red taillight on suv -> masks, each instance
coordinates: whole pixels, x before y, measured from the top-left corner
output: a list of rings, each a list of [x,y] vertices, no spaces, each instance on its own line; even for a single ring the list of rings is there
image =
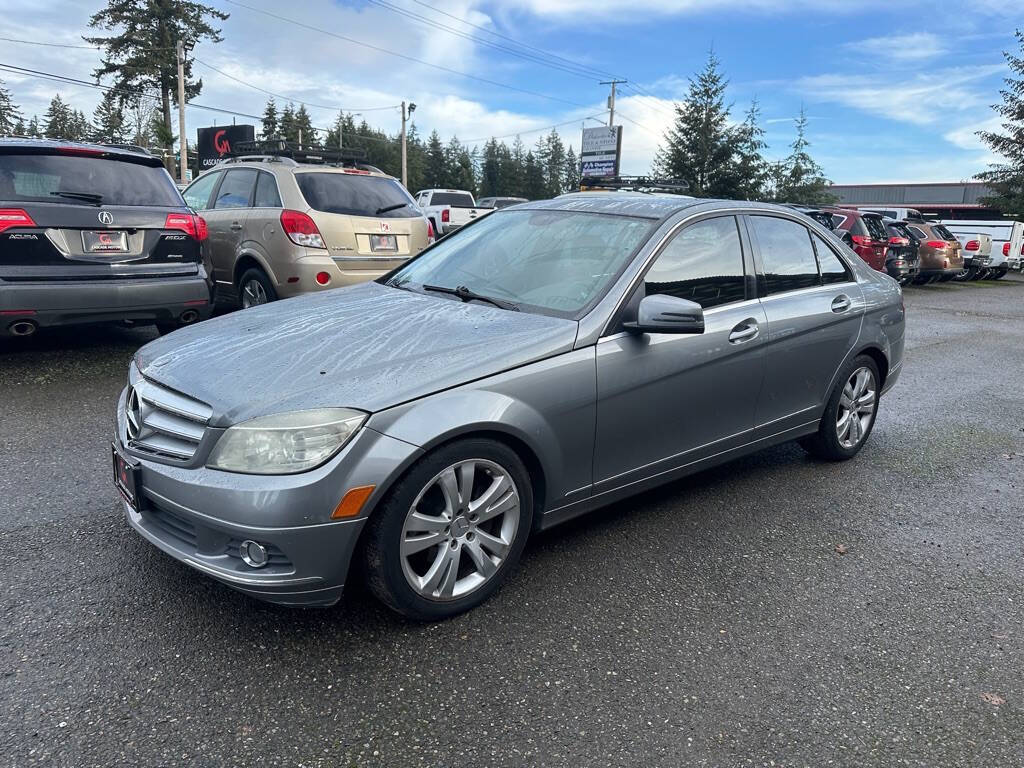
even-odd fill
[[[973,252],[980,250],[980,245],[979,241],[975,240],[969,240],[964,246],[964,250]]]
[[[932,240],[925,242],[925,245],[930,248],[937,249],[946,249],[950,244],[944,241]]]
[[[894,236],[889,238],[889,245],[894,246],[904,246],[909,245],[909,239],[907,238]]]
[[[851,235],[851,239],[854,244],[862,246],[866,246],[871,244],[871,241],[869,237],[860,235]]]
[[[441,211],[441,221],[445,223],[450,222],[450,209],[446,208]]]
[[[428,244],[434,243],[436,238],[432,223],[427,219],[427,236]]]
[[[0,209],[0,232],[13,228],[36,227],[35,223],[29,215],[22,209]]]
[[[1002,247],[1002,253],[1004,257],[1009,256],[1010,246],[1010,242],[1005,242]],[[1022,246],[1022,253],[1024,253],[1024,246]]]
[[[187,214],[173,213],[166,216],[164,227],[166,229],[172,229],[179,230],[184,232],[198,241],[202,241],[206,239],[208,235],[207,225],[204,219],[200,216],[193,214]]]
[[[281,223],[284,231],[292,242],[301,246],[325,249],[324,241],[314,221],[307,214],[297,211],[285,209],[281,214]]]

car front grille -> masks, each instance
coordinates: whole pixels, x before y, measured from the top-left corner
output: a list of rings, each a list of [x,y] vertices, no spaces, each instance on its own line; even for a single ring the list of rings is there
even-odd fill
[[[212,414],[212,408],[139,376],[130,387],[125,402],[125,413],[128,444],[130,448],[157,456],[186,461],[193,457],[206,432],[206,426]]]

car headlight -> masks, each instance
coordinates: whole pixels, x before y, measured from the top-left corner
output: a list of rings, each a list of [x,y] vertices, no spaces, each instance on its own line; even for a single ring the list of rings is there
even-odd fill
[[[256,418],[228,428],[217,442],[207,462],[208,467],[234,472],[258,474],[287,474],[305,471],[321,465],[338,452],[355,433],[367,418],[367,414],[350,408],[325,408],[291,412]]]

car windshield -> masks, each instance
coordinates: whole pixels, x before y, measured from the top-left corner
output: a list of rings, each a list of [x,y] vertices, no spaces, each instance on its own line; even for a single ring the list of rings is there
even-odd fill
[[[389,178],[337,172],[304,172],[294,174],[299,187],[307,203],[315,210],[327,213],[383,218],[410,218],[422,216],[412,198],[396,180]]]
[[[610,284],[622,271],[655,226],[652,219],[580,212],[544,210],[511,210],[495,212],[441,242],[391,275],[386,284],[422,290],[423,285],[451,288],[464,287],[474,293],[516,304],[524,311],[576,318],[601,296]]]
[[[42,202],[80,205],[182,207],[184,202],[167,172],[162,166],[154,167],[133,162],[100,157],[58,154],[0,154],[0,202]]]

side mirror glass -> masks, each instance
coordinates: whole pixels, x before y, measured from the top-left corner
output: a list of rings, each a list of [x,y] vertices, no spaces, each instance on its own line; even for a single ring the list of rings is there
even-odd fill
[[[654,333],[699,334],[704,332],[705,327],[702,306],[696,302],[664,294],[652,294],[644,297],[640,302],[637,313],[637,320],[623,323],[625,330],[636,333]]]

